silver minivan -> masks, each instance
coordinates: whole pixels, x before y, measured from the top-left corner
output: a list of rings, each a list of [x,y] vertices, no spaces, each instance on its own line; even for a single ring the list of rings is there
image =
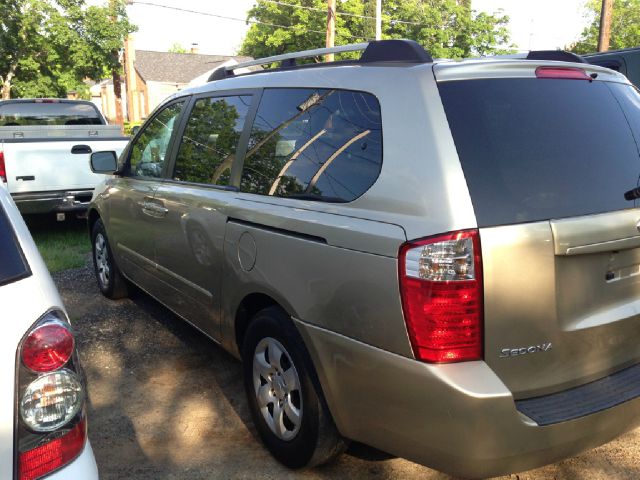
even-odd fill
[[[334,53],[361,50],[361,57],[327,64],[296,64],[296,58],[323,55],[324,49],[269,58],[216,70],[208,84],[176,93],[159,106],[117,161],[112,151],[93,154],[93,170],[112,174],[96,192],[88,214],[96,272],[101,291],[111,299],[125,295],[130,282],[143,289],[243,361],[246,392],[257,430],[274,457],[293,469],[327,462],[354,440],[458,476],[481,477],[525,470],[561,459],[605,442],[640,424],[640,154],[640,96],[624,76],[561,51],[457,61],[435,60],[414,41],[388,40],[332,49]],[[238,75],[234,69],[277,62],[280,68]]]

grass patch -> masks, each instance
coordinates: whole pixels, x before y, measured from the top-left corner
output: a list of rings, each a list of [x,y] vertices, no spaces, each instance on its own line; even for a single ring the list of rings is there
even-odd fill
[[[51,273],[72,268],[77,268],[85,265],[86,259],[91,250],[91,245],[86,226],[86,221],[82,220],[72,219],[62,222],[57,222],[48,216],[46,218],[36,217],[25,219],[30,231],[47,267]]]

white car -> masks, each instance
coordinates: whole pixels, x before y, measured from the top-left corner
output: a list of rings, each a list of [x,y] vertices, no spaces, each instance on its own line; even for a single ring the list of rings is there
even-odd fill
[[[33,480],[45,477],[52,480],[78,479],[87,480],[99,479],[94,456],[87,437],[86,407],[86,386],[83,372],[80,366],[73,332],[62,302],[26,226],[6,189],[0,187],[0,303],[2,310],[2,334],[0,338],[0,454],[0,480]]]

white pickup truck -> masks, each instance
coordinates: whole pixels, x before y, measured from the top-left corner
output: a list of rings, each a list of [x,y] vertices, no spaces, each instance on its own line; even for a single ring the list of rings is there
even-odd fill
[[[118,154],[127,146],[128,138],[122,136],[118,126],[109,126],[100,112],[91,102],[74,100],[44,99],[0,100],[0,185],[6,186],[22,214],[43,213],[57,213],[59,221],[64,219],[66,213],[82,214],[86,209],[95,187],[105,176],[91,172],[89,164],[90,154],[94,151],[111,150]]]

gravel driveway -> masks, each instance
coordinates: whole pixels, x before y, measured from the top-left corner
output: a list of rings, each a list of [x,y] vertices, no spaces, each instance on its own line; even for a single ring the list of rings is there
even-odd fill
[[[59,289],[78,334],[79,348],[89,385],[89,433],[102,479],[351,479],[403,479],[444,480],[452,477],[401,459],[389,459],[362,446],[354,446],[333,464],[307,471],[293,472],[280,466],[261,445],[251,422],[242,386],[240,365],[236,360],[145,294],[135,291],[129,300],[109,301],[100,294],[91,270],[86,267],[54,274],[54,279]],[[501,479],[640,479],[640,428],[604,446],[563,462]]]

